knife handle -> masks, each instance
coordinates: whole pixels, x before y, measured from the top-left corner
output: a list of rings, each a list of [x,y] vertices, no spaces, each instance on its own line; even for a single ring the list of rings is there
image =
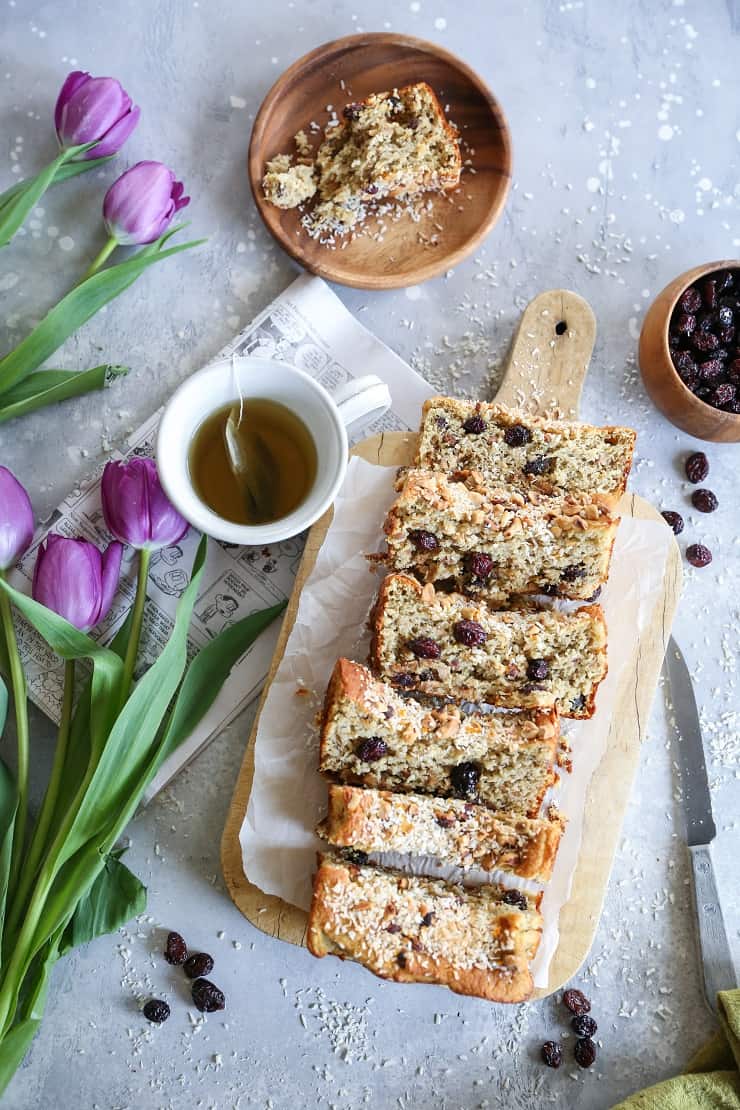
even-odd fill
[[[736,984],[733,963],[723,918],[709,844],[689,846],[693,878],[694,903],[702,961],[705,993],[708,1004],[713,1011],[717,1013],[717,991],[734,988]]]

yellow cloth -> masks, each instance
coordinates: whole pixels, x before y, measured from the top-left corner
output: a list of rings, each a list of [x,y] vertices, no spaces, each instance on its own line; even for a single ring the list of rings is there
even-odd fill
[[[718,993],[720,1031],[690,1061],[684,1074],[660,1083],[633,1095],[617,1105],[611,1110],[740,1110],[740,988]]]

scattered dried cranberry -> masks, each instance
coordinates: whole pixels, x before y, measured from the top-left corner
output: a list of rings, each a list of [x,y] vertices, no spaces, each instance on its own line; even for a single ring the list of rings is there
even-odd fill
[[[526,463],[522,469],[524,474],[538,476],[547,473],[551,467],[551,460],[544,456],[537,456]]]
[[[696,362],[692,356],[686,351],[677,351],[672,356],[674,366],[682,380],[689,388],[693,388],[699,382],[699,375]]]
[[[568,1009],[573,1013],[577,1015],[582,1015],[590,1012],[591,1004],[584,994],[579,989],[571,988],[564,992],[563,997],[563,1002]]]
[[[706,353],[714,351],[719,347],[719,340],[717,336],[711,332],[700,330],[696,330],[691,337],[691,344],[697,352]]]
[[[406,967],[407,961],[407,955],[403,950],[397,954],[396,959],[398,966],[402,969]]]
[[[423,530],[409,530],[408,537],[412,544],[420,551],[435,551],[439,549],[439,542],[437,536],[433,533]]]
[[[482,580],[486,579],[491,575],[494,565],[493,559],[488,554],[481,552],[473,552],[466,555],[464,561],[464,565],[466,572],[475,578]]]
[[[694,491],[691,498],[693,504],[696,509],[704,513],[710,513],[715,511],[718,506],[718,500],[712,491],[706,488],[701,488]]]
[[[441,654],[441,649],[439,644],[434,640],[428,637],[418,637],[408,642],[407,647],[416,657],[426,659],[438,659]]]
[[[680,308],[687,312],[696,312],[701,306],[702,300],[698,290],[691,286],[683,292],[678,302]]]
[[[471,434],[480,434],[486,430],[486,423],[480,415],[476,413],[463,422],[463,428],[466,433]]]
[[[736,386],[729,382],[722,382],[715,388],[711,403],[716,407],[723,408],[734,400],[736,395]]]
[[[402,672],[394,675],[391,679],[392,685],[398,688],[405,689],[409,689],[415,687],[419,680],[417,675],[406,672]]]
[[[707,360],[698,367],[699,376],[703,382],[715,382],[724,372],[724,365],[722,359],[718,357],[714,357]]]
[[[692,544],[686,548],[686,556],[689,563],[695,567],[702,568],[708,565],[712,562],[712,555],[710,550],[703,544]]]
[[[598,1027],[594,1018],[587,1014],[576,1014],[573,1018],[571,1024],[573,1029],[579,1037],[592,1037],[597,1031]]]
[[[386,755],[388,750],[387,745],[383,739],[377,736],[361,739],[355,749],[355,753],[358,759],[364,762],[372,762],[381,758]]]
[[[681,515],[674,511],[667,510],[660,513],[676,535],[680,534],[684,528],[684,521]]]
[[[455,623],[452,628],[454,639],[459,643],[468,647],[474,647],[479,646],[486,642],[487,638],[487,634],[484,629],[478,622],[471,620],[464,619]]]
[[[740,385],[740,357],[737,357],[727,366],[727,375],[730,381],[737,385]]]
[[[212,971],[214,966],[214,960],[209,954],[201,952],[190,955],[183,966],[185,973],[189,978],[194,979],[204,977]]]
[[[435,918],[435,914],[434,911],[428,911],[422,918],[420,925],[422,927],[427,927],[431,926]]]
[[[528,428],[520,424],[515,424],[506,428],[504,435],[504,440],[508,447],[518,447],[523,446],[531,442],[532,438],[532,433]]]
[[[407,128],[414,131],[418,128],[420,121],[418,117],[412,116],[407,119],[406,124]]]
[[[193,1001],[197,1009],[202,1012],[214,1012],[225,1009],[225,997],[222,991],[210,981],[204,978],[198,978],[193,981],[191,990]]]
[[[185,940],[179,933],[173,931],[168,933],[164,955],[166,961],[173,965],[180,965],[184,963],[188,954],[187,946]]]
[[[567,582],[573,582],[585,576],[586,570],[583,563],[566,566],[561,573],[561,579]]]
[[[548,678],[549,674],[549,665],[546,659],[536,658],[528,660],[527,669],[527,675],[530,680],[535,681],[542,681]]]
[[[596,1059],[596,1047],[593,1041],[590,1037],[583,1037],[576,1041],[574,1053],[576,1061],[581,1068],[587,1068],[591,1066]]]
[[[438,826],[442,828],[452,828],[457,822],[454,816],[439,813],[435,815],[435,821]]]
[[[478,786],[480,778],[480,768],[475,762],[464,762],[451,768],[450,773],[450,780],[454,791],[457,796],[463,798],[472,798],[476,796]]]
[[[545,1064],[549,1067],[556,1069],[560,1067],[562,1060],[562,1049],[555,1041],[546,1041],[542,1046],[542,1054]]]
[[[364,851],[354,848],[349,847],[343,849],[343,856],[348,862],[358,866],[362,866],[368,864],[369,860],[369,855]]]
[[[585,707],[586,703],[585,695],[579,694],[571,700],[570,705],[571,712],[577,713]]]
[[[390,922],[386,927],[385,931],[391,934],[397,934],[401,932],[401,926],[395,922]]]
[[[685,469],[686,475],[689,481],[696,484],[704,480],[709,475],[709,465],[707,457],[703,452],[695,452],[688,457],[685,464]]]
[[[154,1023],[161,1024],[169,1018],[170,1014],[170,1007],[166,1001],[159,999],[151,999],[143,1006],[143,1015],[150,1021]]]
[[[343,117],[348,120],[358,120],[362,112],[362,106],[358,103],[350,103],[343,108]]]
[[[524,911],[528,909],[528,902],[525,894],[521,891],[512,889],[505,892],[502,896],[501,901],[505,904],[516,907]]]
[[[692,334],[696,327],[696,317],[690,313],[680,313],[676,318],[674,326],[675,332],[681,335],[688,335]]]
[[[718,283],[715,277],[709,277],[704,280],[701,289],[702,299],[707,309],[714,309],[716,305],[717,301]]]

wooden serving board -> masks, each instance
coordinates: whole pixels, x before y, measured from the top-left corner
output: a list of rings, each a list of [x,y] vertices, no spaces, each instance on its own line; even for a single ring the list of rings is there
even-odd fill
[[[574,976],[589,952],[598,923],[622,823],[676,606],[679,598],[682,576],[680,552],[674,541],[667,563],[662,595],[656,598],[653,614],[634,646],[633,664],[619,690],[604,755],[590,782],[583,822],[582,845],[569,899],[559,918],[559,944],[550,964],[548,988],[535,991],[534,998],[549,995]],[[534,413],[576,418],[580,393],[595,339],[595,320],[587,303],[570,291],[557,290],[541,294],[525,310],[510,353],[506,373],[496,399]],[[331,520],[331,509],[311,528],[234,793],[222,840],[222,867],[231,896],[246,918],[267,934],[300,945],[305,943],[307,913],[277,897],[263,893],[244,876],[239,836],[252,787],[254,742],[262,706],[292,630],[303,584],[313,568]],[[353,452],[369,461],[388,467],[411,462],[416,444],[416,433],[394,433],[365,440]],[[647,502],[634,494],[626,494],[620,507],[624,516],[661,521],[659,513]]]

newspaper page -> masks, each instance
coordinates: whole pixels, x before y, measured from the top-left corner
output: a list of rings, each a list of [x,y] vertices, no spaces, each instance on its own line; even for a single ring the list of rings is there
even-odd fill
[[[401,359],[360,324],[321,279],[303,274],[218,353],[214,360],[233,355],[249,355],[285,362],[310,374],[330,391],[352,378],[374,373],[390,387],[393,403],[391,410],[372,423],[349,428],[350,442],[386,430],[404,430],[418,425],[421,404],[434,390]],[[304,535],[264,547],[243,547],[210,540],[203,589],[195,605],[188,645],[190,657],[228,625],[289,597],[303,548]],[[267,629],[237,663],[213,705],[196,730],[165,763],[148,790],[148,801],[262,690],[279,631],[279,620]],[[187,585],[200,534],[191,528],[179,543],[155,553],[152,557],[137,677],[155,660],[171,633],[178,599]],[[49,531],[84,538],[102,547],[110,540],[102,514],[100,494],[101,467],[69,494],[42,529],[11,580],[15,586],[29,593],[37,548]],[[64,666],[29,624],[18,621],[19,642],[31,699],[55,722],[61,714]],[[105,645],[114,637],[134,599],[136,564],[135,551],[125,549],[121,581],[112,609],[92,634]],[[130,435],[123,450],[112,452],[111,459],[153,454],[161,409]]]

